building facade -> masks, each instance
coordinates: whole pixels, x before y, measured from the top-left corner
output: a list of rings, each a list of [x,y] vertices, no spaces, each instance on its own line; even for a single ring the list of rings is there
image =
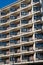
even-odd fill
[[[39,63],[42,63],[43,61],[43,0],[19,0],[21,1],[17,1],[17,2],[10,5],[1,9],[0,12],[0,65],[27,65],[37,63],[41,62]]]

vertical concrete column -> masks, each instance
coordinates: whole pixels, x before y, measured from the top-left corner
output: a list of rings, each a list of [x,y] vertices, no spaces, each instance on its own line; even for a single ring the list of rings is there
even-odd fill
[[[34,15],[32,15],[32,20],[33,26],[32,25],[33,37],[33,38],[34,43],[33,48],[35,52],[35,35],[34,30],[35,32],[34,25]],[[31,5],[32,3],[32,14],[34,13],[33,8],[33,0],[32,1]],[[36,53],[34,53],[34,62],[36,59]]]
[[[20,36],[21,34],[21,0],[20,2]],[[21,54],[22,52],[22,46],[21,44],[20,48]],[[21,35],[20,37],[20,45],[21,43]],[[22,61],[22,53],[21,55],[21,63]]]
[[[42,18],[42,22],[43,20],[43,0],[40,0],[41,8]]]

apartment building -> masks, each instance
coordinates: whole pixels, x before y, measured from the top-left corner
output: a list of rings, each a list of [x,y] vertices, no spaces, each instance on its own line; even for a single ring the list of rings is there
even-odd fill
[[[43,63],[43,0],[20,0],[16,2],[11,4],[12,5],[9,5],[5,7],[0,10],[0,65],[27,65],[39,63]]]

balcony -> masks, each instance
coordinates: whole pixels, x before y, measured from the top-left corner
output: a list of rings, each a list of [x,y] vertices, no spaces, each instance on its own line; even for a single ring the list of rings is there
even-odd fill
[[[9,46],[9,41],[4,41],[0,42],[0,48],[4,47]]]
[[[31,0],[27,1],[26,0],[21,3],[21,8],[23,8],[29,5],[30,3],[31,5]]]
[[[11,39],[10,42],[11,46],[13,43],[13,45],[18,44],[20,44],[20,39],[16,40],[15,39]]]
[[[20,13],[16,13],[18,14],[14,14],[10,15],[10,19],[13,20],[20,18]]]
[[[32,23],[32,19],[29,20],[27,19],[28,20],[24,19],[20,21],[22,22],[21,23],[22,25]]]
[[[9,59],[5,58],[4,60],[3,58],[2,64],[5,65],[9,65]]]
[[[10,12],[13,12],[18,10],[19,9],[21,8],[18,6],[17,7],[13,6],[10,8]]]
[[[6,9],[1,12],[1,16],[7,15],[9,12],[10,11]]]
[[[1,39],[8,38],[10,36],[8,32],[8,34],[2,33],[1,35]]]
[[[34,21],[36,21],[41,20],[41,15],[34,15]]]
[[[21,61],[21,57],[13,57],[13,56],[9,59],[13,59],[9,61],[12,61],[10,62],[11,64],[14,63],[20,63]]]
[[[30,9],[30,11],[26,10],[28,11],[24,10],[22,11],[21,12],[21,16],[31,15],[30,14],[32,13]]]
[[[41,42],[36,42],[35,46],[36,48],[36,50],[43,49],[43,43]]]
[[[0,52],[1,57],[2,56],[9,55],[9,50],[5,50],[3,48]]]
[[[28,56],[30,55],[23,55],[22,58],[22,62],[25,62],[34,61],[34,59],[33,55]]]
[[[30,27],[31,28],[27,27],[23,27],[21,30],[22,35],[23,33],[27,33],[32,32],[32,28]]]
[[[36,41],[38,39],[43,39],[43,34],[40,33],[36,33],[35,36]]]
[[[29,36],[31,37],[25,36],[27,37],[22,37],[22,41],[23,43],[33,41],[33,37]]]
[[[11,31],[10,34],[11,38],[13,36],[19,35],[20,34],[19,30],[18,32]]]
[[[41,52],[38,53],[37,51],[36,56],[36,61],[43,60],[43,52],[39,53]]]
[[[22,46],[22,51],[24,52],[29,51],[27,52],[32,51],[33,51],[33,46]]]
[[[20,48],[10,48],[10,52],[11,54],[20,53]]]
[[[42,24],[36,24],[35,22],[34,26],[35,30],[43,29],[42,28]]]
[[[1,18],[1,23],[6,23],[9,19],[9,17],[5,17]]]
[[[3,31],[1,32],[8,30],[10,28],[9,25],[4,25],[0,26],[0,31]]]
[[[41,11],[41,7],[39,6],[35,6],[34,4],[33,9],[33,11],[36,12],[37,11]]]
[[[20,22],[11,22],[10,25],[10,27],[19,27],[20,26]]]

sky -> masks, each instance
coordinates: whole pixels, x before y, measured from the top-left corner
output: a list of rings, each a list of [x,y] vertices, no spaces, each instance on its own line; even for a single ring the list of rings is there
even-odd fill
[[[12,3],[18,1],[16,0],[0,0],[0,8],[2,8]]]

